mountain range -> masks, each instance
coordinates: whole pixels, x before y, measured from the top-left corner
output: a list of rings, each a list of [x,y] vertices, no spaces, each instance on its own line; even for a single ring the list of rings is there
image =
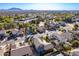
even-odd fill
[[[0,9],[0,11],[23,11],[23,9],[17,8],[12,8],[8,9]]]
[[[19,8],[13,7],[14,8],[6,9],[0,9],[0,11],[79,11],[79,10],[32,10],[34,9],[29,10],[25,9],[25,10]]]
[[[7,10],[14,11],[22,11],[22,9],[18,8],[11,8]]]

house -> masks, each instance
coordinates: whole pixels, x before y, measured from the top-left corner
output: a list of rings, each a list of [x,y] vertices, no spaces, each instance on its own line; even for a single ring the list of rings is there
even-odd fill
[[[54,48],[53,44],[49,43],[51,42],[46,42],[45,40],[41,40],[41,37],[40,39],[37,35],[37,37],[35,36],[33,37],[33,41],[36,51],[39,52],[37,53],[41,55],[42,54],[46,51],[50,49],[53,49]]]
[[[12,32],[10,36],[8,36],[8,40],[15,39],[18,37],[23,37],[23,32],[19,30],[11,30],[11,32]]]
[[[54,41],[54,42],[66,42],[67,40],[71,40],[72,39],[72,36],[71,33],[68,32],[55,31],[55,32],[52,32],[50,33],[51,35],[49,35],[49,38],[51,41]],[[52,34],[51,34],[52,33]],[[58,44],[58,43],[57,43]]]
[[[56,51],[45,54],[45,56],[63,56],[65,55],[60,52],[56,50]]]
[[[5,46],[0,46],[0,56],[4,56],[4,54]]]
[[[71,56],[79,56],[79,48],[78,48],[71,50],[70,53]]]
[[[29,46],[26,42],[26,44],[23,44],[17,47],[18,46],[14,47],[13,48],[11,51],[11,56],[33,56],[34,55],[30,46],[30,44]]]
[[[45,22],[40,22],[39,24],[39,28],[41,26],[44,26]]]
[[[72,34],[68,32],[64,32],[66,33],[61,33],[60,36],[62,40],[60,41],[67,42],[67,40],[72,40]]]
[[[3,42],[5,43],[1,43],[0,46],[0,56],[5,56],[5,54],[7,51],[9,51],[10,47],[9,49],[9,44],[6,43],[8,42]],[[10,55],[8,54],[6,54],[6,55]]]
[[[52,44],[53,42],[56,48],[57,48],[58,45],[59,47],[59,41],[60,41],[58,37],[56,36],[58,35],[51,34],[53,35],[49,35],[49,39]]]
[[[5,56],[3,55],[8,56],[23,56],[27,55],[30,56],[34,55],[31,47],[29,44],[24,42],[24,39],[26,38],[22,37],[23,38],[18,37],[16,41],[12,40],[7,41],[0,43],[0,56]],[[22,39],[23,39],[23,40],[22,41]]]
[[[76,51],[72,53],[72,56],[79,56],[79,51]]]
[[[59,54],[55,55],[57,56],[65,56],[61,53]]]
[[[79,22],[79,18],[74,19],[77,21],[75,22]]]

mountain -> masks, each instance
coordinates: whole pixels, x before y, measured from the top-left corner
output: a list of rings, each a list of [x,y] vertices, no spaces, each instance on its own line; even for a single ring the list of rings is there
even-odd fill
[[[11,11],[24,11],[22,9],[18,8],[11,8],[7,10]]]

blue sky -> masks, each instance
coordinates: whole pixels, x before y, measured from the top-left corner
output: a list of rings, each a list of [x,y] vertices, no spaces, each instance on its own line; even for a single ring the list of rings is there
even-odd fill
[[[31,10],[29,9],[38,10],[79,10],[79,3],[0,3],[0,9],[7,9],[16,7],[17,8],[26,9]]]

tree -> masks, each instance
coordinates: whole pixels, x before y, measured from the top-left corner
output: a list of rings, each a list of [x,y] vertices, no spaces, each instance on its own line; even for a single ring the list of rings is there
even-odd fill
[[[36,20],[34,20],[30,21],[34,24],[36,24]]]
[[[4,23],[0,23],[0,29],[1,31],[4,25],[2,24]]]
[[[14,20],[19,19],[21,17],[19,15],[15,14]]]
[[[65,19],[63,21],[67,23],[72,23],[72,17],[65,17]]]
[[[3,20],[3,17],[0,16],[0,22],[3,22],[4,18]]]
[[[23,23],[18,22],[20,23],[18,23],[19,28],[23,28],[24,27]]]
[[[44,37],[42,38],[47,42],[49,42],[48,34]]]
[[[10,29],[11,27],[10,23],[8,23],[4,22],[4,28],[6,29]]]
[[[57,22],[61,21],[61,18],[57,18],[56,17],[55,22],[57,21]]]
[[[7,31],[5,32],[9,35],[12,35],[12,32],[11,31]]]
[[[4,22],[8,23],[12,23],[12,18],[8,17],[4,17]]]
[[[71,46],[75,48],[79,47],[79,40],[74,40],[70,43],[73,45]]]
[[[65,44],[62,45],[62,47],[64,51],[68,51],[72,49],[71,45],[65,43]]]
[[[37,32],[36,27],[35,23],[34,25],[33,23],[30,27],[30,29],[33,35],[34,34]]]
[[[27,35],[28,31],[28,29],[30,29],[31,24],[28,22],[24,24],[25,30],[25,35]]]
[[[78,29],[78,25],[77,24],[75,25],[74,26],[73,30],[77,30]]]
[[[24,15],[20,16],[20,18],[27,18],[25,17],[27,16]]]
[[[14,28],[16,28],[16,24],[15,23],[11,23],[11,27]]]
[[[30,27],[30,23],[28,22],[26,23],[25,24],[25,28]]]

